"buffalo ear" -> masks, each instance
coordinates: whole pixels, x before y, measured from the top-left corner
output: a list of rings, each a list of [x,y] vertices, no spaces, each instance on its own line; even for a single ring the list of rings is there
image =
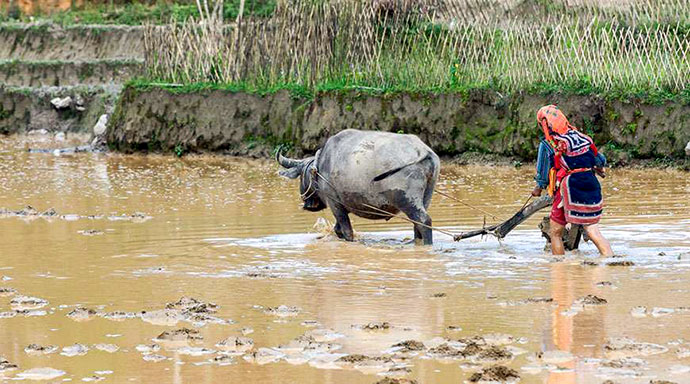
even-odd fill
[[[300,176],[301,172],[301,167],[294,167],[292,168],[291,168],[279,171],[279,175],[290,179],[295,179]]]

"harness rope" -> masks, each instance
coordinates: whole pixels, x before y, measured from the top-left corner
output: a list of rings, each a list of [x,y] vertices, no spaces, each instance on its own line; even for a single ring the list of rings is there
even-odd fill
[[[466,206],[467,207],[478,211],[490,216],[491,217],[497,220],[499,218],[495,215],[480,208],[471,205],[443,192],[436,190],[434,190],[435,193],[440,194],[440,195],[455,201]]]
[[[395,217],[411,223],[417,225],[433,230],[451,237],[455,238],[458,234],[414,220],[400,215],[394,214],[368,204],[363,204],[364,206],[375,211],[371,211],[363,210],[350,207],[342,202],[342,200],[337,197],[332,196],[324,191],[320,191],[336,202],[352,212],[358,212],[371,215],[374,215],[391,218]],[[318,172],[318,170],[314,170],[314,174],[324,180],[334,191],[335,189],[328,179]]]
[[[338,196],[333,196],[321,190],[327,196],[350,211],[390,218],[397,218],[408,222],[417,225],[433,230],[451,237],[455,240],[459,238],[464,232],[457,233],[433,226],[396,214],[391,213],[369,204],[362,204],[373,211],[358,209],[350,207],[343,202]],[[445,193],[435,190],[434,192],[464,205],[472,209],[479,211],[492,217],[498,220],[497,216],[480,208],[473,206]],[[301,195],[303,202],[315,194],[320,191],[316,188],[306,197],[304,197],[313,186],[313,179],[310,178],[309,185],[306,191]],[[314,168],[313,174],[325,181],[335,192],[335,188],[328,179]],[[304,167],[303,176],[304,176],[311,163]],[[522,207],[522,209],[530,202],[531,195]],[[486,221],[486,217],[483,219]]]
[[[305,192],[306,193],[300,193],[300,198],[301,196],[302,201],[305,201],[313,196],[319,190],[315,189],[307,196],[305,196],[311,188],[312,186],[313,178],[309,178],[309,184]],[[305,166],[302,172],[302,179],[305,177],[307,169],[314,161],[313,159],[309,164]]]

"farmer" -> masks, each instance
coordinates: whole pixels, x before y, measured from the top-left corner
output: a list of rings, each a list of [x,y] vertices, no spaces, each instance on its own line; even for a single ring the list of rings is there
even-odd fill
[[[603,206],[603,198],[600,185],[595,173],[604,175],[605,157],[599,153],[592,139],[570,124],[564,114],[554,104],[540,108],[537,114],[538,125],[542,128],[545,138],[541,141],[538,151],[537,174],[535,178],[537,185],[532,192],[533,197],[540,196],[543,189],[548,189],[549,195],[553,196],[553,204],[550,216],[550,233],[552,252],[555,256],[564,254],[564,247],[562,239],[564,228],[567,223],[583,225],[588,236],[594,243],[603,257],[614,256],[608,241],[600,232],[598,223],[602,214]]]

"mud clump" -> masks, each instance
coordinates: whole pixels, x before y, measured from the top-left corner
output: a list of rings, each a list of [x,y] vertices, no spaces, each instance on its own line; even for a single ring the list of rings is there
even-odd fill
[[[689,357],[690,357],[690,348],[680,347],[676,350],[676,355],[679,359],[683,359]]]
[[[392,347],[397,348],[401,348],[399,352],[412,352],[421,351],[425,349],[425,347],[423,343],[419,341],[413,340],[407,340],[393,345]]]
[[[228,337],[215,345],[218,349],[225,352],[236,353],[244,353],[249,351],[253,349],[254,345],[254,341],[250,338],[242,337]]]
[[[4,297],[11,296],[17,293],[17,290],[13,288],[5,287],[0,287],[0,297]]]
[[[360,354],[351,354],[349,355],[343,356],[336,360],[336,362],[340,362],[353,364],[360,363],[366,361],[370,359],[368,356]]]
[[[300,307],[281,305],[276,307],[268,307],[264,312],[264,313],[275,316],[282,317],[292,317],[297,316],[301,311]]]
[[[117,216],[91,215],[67,214],[59,214],[55,209],[51,208],[45,211],[41,212],[31,206],[27,206],[20,210],[12,210],[4,208],[0,208],[0,218],[7,218],[14,217],[21,218],[27,221],[37,219],[59,219],[69,221],[82,220],[80,219],[97,220],[106,219],[110,221],[130,221],[136,223],[144,222],[152,218],[144,213],[136,212],[133,214],[125,214]],[[62,153],[67,153],[84,152],[89,150],[91,146],[76,147],[58,150]],[[86,235],[99,235],[104,233],[98,230],[83,230],[77,232]],[[44,150],[38,150],[42,152]]]
[[[10,363],[9,361],[1,357],[0,358],[0,373],[12,371],[18,369],[18,365]]]
[[[262,365],[270,363],[275,362],[285,357],[285,353],[268,348],[260,348],[256,351],[252,352],[248,354],[243,357],[246,361],[257,364]]]
[[[393,359],[387,356],[370,356],[359,354],[348,354],[350,355],[343,356],[334,361],[335,364],[343,366],[351,366],[364,372],[381,372],[387,369],[393,368],[394,364]]]
[[[464,357],[469,357],[476,356],[483,351],[483,348],[477,344],[470,344],[460,351],[460,354]]]
[[[185,328],[175,330],[163,332],[154,339],[157,341],[171,341],[175,342],[182,341],[196,341],[204,339],[197,330]]]
[[[521,301],[522,302],[527,304],[534,303],[553,303],[553,298],[547,297],[549,298],[543,297],[535,297],[533,298],[528,298]]]
[[[361,327],[362,330],[371,331],[378,331],[387,330],[391,328],[391,326],[389,322],[383,321],[385,322],[371,322],[366,324]]]
[[[628,368],[638,368],[643,367],[646,363],[645,361],[638,358],[633,358],[628,357],[624,358],[610,360],[606,360],[601,363],[601,366],[604,367],[617,369]]]
[[[140,318],[144,321],[155,325],[159,325],[174,326],[179,322],[185,320],[184,316],[178,311],[174,310],[155,310],[153,311],[143,311],[139,314]]]
[[[576,301],[578,304],[587,305],[602,305],[607,303],[607,300],[590,294],[580,298]]]
[[[452,347],[447,343],[444,343],[436,347],[430,348],[428,352],[429,355],[448,358],[457,357],[463,357],[462,353],[457,349]]]
[[[118,311],[115,311],[106,313],[100,314],[97,315],[105,319],[115,321],[123,321],[127,319],[132,319],[137,317],[136,313],[130,312]]]
[[[234,363],[234,359],[232,356],[225,354],[220,354],[213,357],[212,362],[219,365],[228,365]]]
[[[176,302],[166,304],[166,309],[170,309],[179,310],[184,312],[195,313],[204,313],[211,314],[217,312],[218,306],[214,303],[206,303],[200,300],[194,298],[188,297],[182,297]]]
[[[232,320],[219,318],[213,315],[217,312],[218,305],[211,303],[207,303],[197,299],[188,297],[183,297],[176,302],[171,303],[167,303],[165,308],[160,310],[144,311],[140,312],[139,316],[143,321],[158,325],[174,326],[181,321],[186,321],[192,323],[196,326],[203,326],[208,323],[223,324],[233,324]]]
[[[178,311],[184,318],[187,321],[195,323],[205,323],[209,322],[214,323],[229,323],[232,321],[226,321],[212,315],[216,313],[219,306],[216,304],[211,302],[207,303],[197,299],[189,297],[183,297],[176,302],[166,304],[166,310]]]
[[[637,318],[645,317],[649,315],[655,318],[670,315],[676,313],[684,313],[689,311],[686,307],[667,308],[659,307],[655,307],[650,310],[644,306],[638,306],[631,309],[630,314],[634,317],[639,317]]]
[[[216,351],[209,349],[201,347],[191,347],[188,346],[177,349],[176,352],[181,355],[187,355],[196,357],[215,353]]]
[[[604,346],[605,351],[608,356],[619,357],[644,356],[660,354],[668,351],[668,348],[661,345],[643,342],[638,342],[632,339],[625,337],[619,338],[610,338]]]
[[[67,317],[68,317],[75,321],[88,321],[93,319],[93,317],[97,315],[97,311],[87,308],[79,307],[67,313]]]
[[[163,361],[167,359],[166,357],[158,354],[146,354],[143,356],[143,360],[149,362],[159,362]]]
[[[618,266],[625,267],[634,266],[635,264],[631,261],[616,261],[614,262],[610,262],[606,264],[607,266],[614,267],[620,267]]]
[[[472,338],[462,338],[457,341],[465,345],[463,349],[460,351],[460,355],[466,358],[479,355],[486,347],[486,343],[484,339],[480,337],[476,337]]]
[[[148,354],[157,352],[161,349],[160,345],[156,344],[152,344],[148,345],[140,344],[135,347],[136,350],[144,354]]]
[[[58,349],[58,347],[53,345],[42,346],[37,344],[31,344],[24,348],[25,353],[29,354],[30,355],[45,355],[55,353]]]
[[[40,212],[28,204],[25,208],[15,211],[9,210],[4,208],[0,209],[0,216],[8,216],[31,217],[52,217],[57,216],[57,212],[52,208],[51,208],[44,212]]]
[[[394,367],[382,373],[382,375],[395,376],[402,376],[411,373],[411,369],[407,367]]]
[[[383,379],[376,382],[375,384],[417,384],[417,381],[412,379],[400,378],[388,378],[388,377]]]
[[[336,340],[345,336],[331,329],[321,328],[319,329],[315,329],[307,331],[305,335],[313,338],[317,342],[328,342]]]
[[[285,351],[312,352],[322,353],[334,351],[341,348],[341,345],[330,343],[320,341],[308,334],[304,334],[292,340],[285,345],[278,346],[276,349]]]
[[[554,302],[553,298],[547,297],[533,297],[514,301],[512,300],[500,303],[500,305],[507,306],[529,305],[530,304],[550,304]]]
[[[480,371],[473,374],[468,380],[473,383],[486,382],[514,382],[520,378],[518,372],[510,368],[503,366],[494,366],[485,368]]]
[[[103,235],[104,233],[103,231],[94,229],[91,229],[87,230],[82,230],[77,232],[79,233],[86,236],[94,236]]]
[[[480,351],[477,355],[477,359],[481,361],[492,361],[509,360],[513,358],[513,354],[505,348],[503,348],[496,346],[491,346],[488,348]]]
[[[15,311],[3,311],[5,312],[0,312],[0,319],[12,318],[17,316],[17,312]]]
[[[44,307],[48,305],[48,301],[40,298],[27,296],[14,296],[10,302],[12,309],[19,311],[37,309]]]
[[[260,279],[265,278],[274,279],[279,277],[279,276],[275,274],[271,274],[260,272],[248,272],[244,275],[249,278]]]

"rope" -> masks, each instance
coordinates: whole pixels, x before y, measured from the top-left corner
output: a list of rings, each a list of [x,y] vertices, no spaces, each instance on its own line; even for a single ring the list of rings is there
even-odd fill
[[[454,238],[458,234],[425,224],[407,217],[402,216],[395,214],[390,213],[368,204],[363,204],[368,208],[383,212],[387,216],[401,219],[417,225],[419,225],[429,229],[437,231],[443,234],[445,234]]]
[[[456,241],[458,241],[464,232],[456,233],[432,226],[420,222],[401,215],[391,213],[377,207],[367,204],[362,204],[374,212],[353,208],[346,205],[339,198],[326,194],[330,198],[350,211],[363,213],[371,215],[375,215],[392,218],[394,217],[408,222],[417,225],[433,230],[451,237]],[[466,203],[452,196],[434,189],[434,192],[464,205],[470,208],[484,213],[498,220],[498,217],[482,209]],[[335,189],[328,179],[315,170],[314,173],[323,180],[335,191]],[[525,202],[520,210],[521,211],[525,209],[525,208],[532,198],[531,194]],[[486,231],[486,218],[485,216],[483,226]],[[487,231],[487,233],[491,233],[491,231]],[[311,179],[310,181],[310,188],[311,186]],[[315,188],[314,194],[317,190]]]
[[[329,197],[349,210],[353,212],[357,212],[364,213],[372,215],[376,215],[384,217],[393,217],[398,218],[411,223],[422,226],[429,229],[434,230],[438,232],[449,236],[455,238],[458,234],[436,227],[431,226],[409,218],[388,212],[377,207],[367,204],[362,204],[370,209],[374,209],[374,212],[357,209],[348,206],[342,202],[339,198],[331,196],[327,194]],[[322,179],[335,191],[335,189],[331,183],[322,175],[316,169],[315,173]]]
[[[529,203],[533,196],[530,194],[520,210],[518,211],[520,211],[524,210],[528,203]]]
[[[497,220],[499,220],[497,216],[480,208],[473,206],[458,199],[452,196],[440,191],[436,190],[433,191],[445,197],[455,201],[466,206],[470,208],[481,212]]]
[[[303,202],[310,198],[319,191],[315,188],[310,194],[309,191],[312,186],[313,178],[309,178],[309,184],[303,195],[301,192],[300,196]],[[308,168],[310,164],[309,164],[304,167],[304,168],[302,172],[302,178],[304,178],[306,174]],[[306,195],[309,193],[308,197]]]

